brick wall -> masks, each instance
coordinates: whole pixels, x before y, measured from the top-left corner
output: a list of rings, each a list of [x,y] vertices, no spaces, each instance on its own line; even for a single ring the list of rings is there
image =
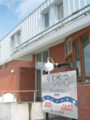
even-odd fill
[[[90,120],[90,84],[82,84],[84,85],[80,84],[82,85],[78,85],[78,91],[77,89],[78,95],[78,113],[79,117],[78,120]],[[65,62],[65,58],[64,54],[65,56],[64,49],[64,43],[60,44],[59,44],[50,48],[49,51],[50,57],[52,57],[54,61],[54,62],[58,62],[59,63],[60,62],[61,63]],[[59,68],[61,69],[58,68],[52,71],[54,72],[58,72],[65,71],[65,68]],[[69,119],[67,120],[71,120],[73,119]]]
[[[85,84],[87,85],[79,85],[78,88],[78,106],[79,112],[78,110],[79,115],[79,119],[77,120],[90,120],[90,84]]]
[[[20,77],[19,86],[19,90],[35,90],[35,69],[33,68],[20,68]],[[26,93],[20,93],[19,98],[20,96],[20,101],[31,101],[35,99],[33,99],[34,97],[34,92],[30,92]]]
[[[0,91],[10,91],[21,90],[34,89],[34,83],[33,81],[35,81],[35,72],[34,67],[35,65],[33,60],[33,62],[31,61],[27,61],[16,60],[12,61],[1,66],[0,67]],[[17,96],[15,97],[19,96],[19,98],[17,99],[21,100],[21,97],[19,95],[20,94],[14,94]],[[32,81],[32,85],[33,87],[28,87],[31,81]],[[11,70],[14,70],[14,72],[11,72]],[[33,76],[33,80],[32,78]],[[25,83],[24,81],[25,79]]]
[[[52,59],[53,59],[54,63],[64,63],[65,61],[65,54],[64,47],[64,43],[60,43],[62,44],[59,44],[50,48],[49,50],[49,54]],[[65,71],[65,67],[60,67],[62,68],[56,68],[51,72],[56,72]]]

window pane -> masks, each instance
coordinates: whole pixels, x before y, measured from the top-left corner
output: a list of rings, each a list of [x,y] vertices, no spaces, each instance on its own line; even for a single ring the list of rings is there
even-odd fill
[[[41,54],[37,54],[37,62],[42,62]]]
[[[45,28],[49,27],[49,13],[48,13],[46,14],[45,15]]]
[[[48,51],[44,51],[46,52],[43,52],[43,62],[45,62],[46,64],[48,56]]]
[[[90,44],[88,40],[88,36],[84,36],[82,39],[83,49],[84,60],[85,72],[86,79],[89,79],[90,81]]]
[[[67,44],[65,46],[65,57],[67,57],[68,53]]]
[[[79,46],[78,41],[76,41],[75,44],[75,55],[76,67],[78,74],[78,76],[82,76],[81,75],[80,63],[80,59]]]
[[[21,32],[17,33],[17,45],[21,44],[20,43],[20,33]]]
[[[59,6],[58,4],[58,20],[62,19],[63,17],[63,4],[62,2]]]
[[[72,51],[72,43],[70,39],[68,42],[68,53],[69,55]]]
[[[37,90],[39,90],[37,93],[37,97],[41,97],[41,91],[40,93],[41,89],[41,71],[39,70],[37,70]]]
[[[69,62],[72,66],[72,56],[70,56],[69,61]]]
[[[15,40],[15,36],[12,36],[11,39],[11,48],[14,49],[16,44]]]

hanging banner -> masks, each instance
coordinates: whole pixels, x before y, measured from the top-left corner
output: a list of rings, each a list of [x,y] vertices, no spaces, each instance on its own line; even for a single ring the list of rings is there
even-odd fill
[[[78,117],[78,111],[77,94],[77,81],[76,72],[75,70],[73,71],[63,72],[51,74],[45,75],[42,76],[42,86],[41,84],[42,88],[42,108],[44,112],[45,110],[45,112],[54,114],[63,116],[72,118],[77,119]]]

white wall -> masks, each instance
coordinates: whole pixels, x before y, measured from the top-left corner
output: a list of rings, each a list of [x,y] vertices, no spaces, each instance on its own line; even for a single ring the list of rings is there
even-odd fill
[[[11,117],[11,105],[9,104],[1,104],[0,102],[0,120],[12,120],[10,119]]]
[[[1,103],[0,104],[0,120],[38,120],[45,119],[45,113],[42,111],[41,102],[37,102],[35,103],[3,103],[5,104]],[[53,117],[51,114],[50,117]]]
[[[11,53],[12,53],[10,41],[11,39],[11,37],[16,31],[21,30],[21,43],[22,43],[28,40],[33,37],[39,33],[43,30],[42,27],[43,29],[42,25],[43,27],[42,23],[43,25],[42,20],[42,12],[50,7],[50,25],[52,25],[56,23],[57,21],[55,17],[56,17],[55,11],[56,13],[56,7],[55,7],[56,5],[55,0],[48,0],[44,3],[36,10],[23,21],[18,25],[17,25],[15,29],[13,29],[6,37],[5,36],[1,42],[1,49],[0,53],[1,51],[0,56],[1,56],[0,59],[0,64],[2,64],[11,58]],[[71,14],[75,11],[81,8],[90,3],[90,0],[63,0],[64,13],[64,17],[66,17]],[[58,0],[57,1],[58,3]]]
[[[29,104],[11,104],[11,120],[29,120]]]

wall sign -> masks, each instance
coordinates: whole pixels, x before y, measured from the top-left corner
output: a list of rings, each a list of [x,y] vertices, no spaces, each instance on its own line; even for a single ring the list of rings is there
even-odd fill
[[[77,94],[77,83],[76,76],[76,72],[75,70],[73,71],[63,72],[51,74],[45,75],[42,76],[42,107],[43,111],[54,114],[63,116],[72,118],[77,119],[78,117],[78,111]]]

